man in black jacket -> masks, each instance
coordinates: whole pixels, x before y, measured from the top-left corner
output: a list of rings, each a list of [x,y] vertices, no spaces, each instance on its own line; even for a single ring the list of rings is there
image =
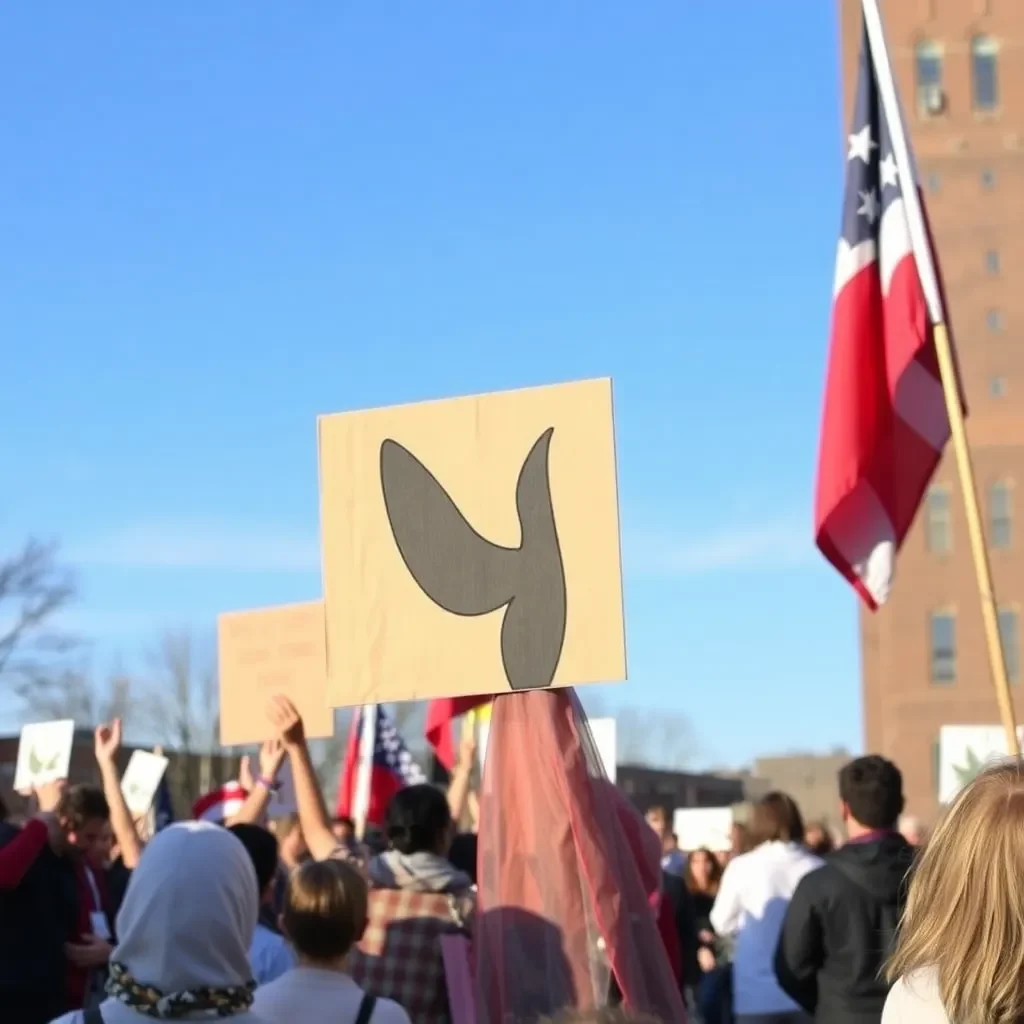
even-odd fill
[[[889,987],[880,974],[891,949],[905,901],[906,877],[913,861],[913,850],[895,828],[903,808],[902,776],[894,764],[879,756],[867,756],[848,763],[838,774],[841,809],[849,841],[828,857],[824,866],[806,875],[798,885],[788,909],[775,958],[775,974],[782,989],[818,1021],[830,1024],[879,1024]]]

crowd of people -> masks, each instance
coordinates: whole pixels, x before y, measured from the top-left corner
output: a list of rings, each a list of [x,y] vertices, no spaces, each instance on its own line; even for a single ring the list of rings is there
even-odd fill
[[[472,746],[464,744],[448,794],[430,785],[408,786],[392,797],[382,834],[367,843],[351,821],[330,818],[309,754],[301,718],[287,698],[273,698],[268,711],[277,737],[263,745],[241,806],[225,820],[176,823],[150,836],[128,812],[115,763],[121,738],[119,722],[95,730],[95,751],[101,785],[46,783],[34,792],[35,810],[23,823],[0,821],[0,1019],[11,1024],[139,1024],[142,1018],[173,1020],[228,1018],[240,1024],[302,1021],[353,1024],[458,1024],[444,949],[447,938],[472,942],[478,913],[475,836],[455,833],[467,799]],[[664,808],[651,808],[647,816],[663,847],[661,894],[651,910],[690,1017],[707,1024],[879,1024],[1017,1024],[1024,1019],[1024,973],[1016,951],[1024,947],[1024,893],[1018,868],[1024,843],[1024,778],[1015,762],[992,766],[966,787],[923,845],[917,825],[910,842],[898,829],[904,809],[901,772],[885,758],[867,755],[844,766],[837,781],[844,839],[804,823],[796,803],[783,792],[770,793],[754,805],[746,825],[734,826],[731,851],[680,850]],[[267,824],[266,816],[286,756],[293,776],[298,813]],[[575,1017],[571,1006],[551,1021],[651,1021],[620,1006],[614,976],[602,1011]]]

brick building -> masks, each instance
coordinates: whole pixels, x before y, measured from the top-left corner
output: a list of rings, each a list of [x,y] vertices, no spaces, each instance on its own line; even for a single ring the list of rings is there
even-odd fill
[[[968,426],[1011,680],[1020,681],[1020,609],[1024,598],[1024,552],[1014,513],[1016,483],[1024,481],[1024,348],[1015,335],[1024,328],[1024,3],[1019,0],[882,0],[887,38],[913,141],[947,289],[951,319],[970,410]],[[910,812],[930,818],[937,810],[938,738],[942,725],[998,724],[960,490],[951,451],[947,453],[898,563],[898,577],[889,603],[878,615],[861,615],[865,748],[891,756],[904,770]],[[860,0],[839,0],[846,117],[851,106],[861,34]]]

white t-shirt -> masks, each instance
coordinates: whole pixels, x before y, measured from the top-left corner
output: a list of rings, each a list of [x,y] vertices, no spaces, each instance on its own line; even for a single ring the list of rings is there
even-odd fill
[[[365,994],[352,978],[342,973],[299,965],[276,980],[256,990],[253,1011],[268,1024],[295,1024],[298,1020],[308,1024],[350,1024],[355,1021]],[[371,1024],[411,1024],[409,1016],[399,1004],[387,999],[378,999],[371,1017]]]
[[[255,981],[260,986],[270,983],[294,967],[296,962],[293,951],[285,939],[261,924],[257,924],[249,954]]]
[[[800,1007],[782,991],[775,977],[774,957],[788,906],[799,881],[808,873],[822,866],[823,861],[798,844],[775,841],[763,843],[752,851],[734,858],[725,869],[710,917],[712,928],[721,936],[734,935],[733,972],[734,1009],[737,1016],[796,1012]]]

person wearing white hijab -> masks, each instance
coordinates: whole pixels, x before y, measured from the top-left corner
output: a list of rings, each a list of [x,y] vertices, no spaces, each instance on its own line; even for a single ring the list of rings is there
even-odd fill
[[[51,1024],[138,1024],[155,1019],[169,1021],[226,1018],[233,1024],[261,1024],[260,1018],[250,1010],[255,986],[248,953],[258,920],[257,882],[251,860],[242,843],[224,828],[201,822],[175,824],[158,833],[146,848],[133,875],[117,920],[118,943],[111,956],[107,999],[99,1006],[99,1017],[79,1010],[59,1018]]]

